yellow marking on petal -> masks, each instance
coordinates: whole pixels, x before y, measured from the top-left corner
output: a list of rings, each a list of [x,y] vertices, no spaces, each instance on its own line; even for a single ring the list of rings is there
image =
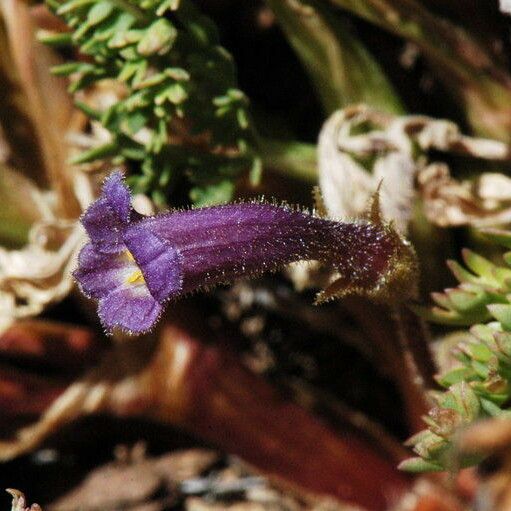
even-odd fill
[[[127,277],[126,282],[129,284],[134,284],[145,283],[145,280],[143,275],[140,269],[137,269]],[[136,262],[134,257],[129,250],[125,250],[124,254],[127,259],[132,262]]]
[[[141,271],[142,270],[136,270],[127,278],[127,282],[128,284],[141,283],[145,283],[145,280]]]

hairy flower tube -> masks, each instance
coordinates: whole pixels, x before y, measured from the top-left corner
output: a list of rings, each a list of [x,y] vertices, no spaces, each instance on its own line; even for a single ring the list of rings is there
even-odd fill
[[[113,173],[105,181],[101,195],[81,217],[90,239],[80,253],[74,275],[84,294],[99,301],[98,313],[103,326],[109,331],[117,326],[131,333],[140,333],[151,329],[163,311],[166,302],[200,289],[277,269],[288,263],[303,260],[316,260],[337,271],[340,277],[317,296],[319,301],[351,293],[360,293],[376,297],[407,298],[414,282],[415,260],[412,249],[391,227],[373,221],[338,222],[314,216],[288,207],[262,203],[244,203],[170,212],[151,217],[141,216],[131,206],[131,197],[120,173]]]

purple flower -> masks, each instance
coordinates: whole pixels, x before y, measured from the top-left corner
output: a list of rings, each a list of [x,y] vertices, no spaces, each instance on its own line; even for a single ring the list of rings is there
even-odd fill
[[[155,323],[164,309],[165,302],[202,288],[232,281],[239,277],[252,276],[277,269],[290,262],[302,260],[317,260],[339,272],[342,276],[318,296],[320,300],[352,292],[361,292],[374,296],[392,292],[395,296],[411,285],[409,279],[414,269],[414,256],[407,244],[388,226],[368,221],[345,223],[320,218],[286,207],[260,203],[243,203],[172,212],[145,218],[132,209],[130,194],[120,173],[113,173],[105,182],[101,196],[83,213],[82,222],[91,240],[81,251],[74,276],[86,296],[99,300],[98,315],[107,331],[117,326],[133,333],[148,331]]]

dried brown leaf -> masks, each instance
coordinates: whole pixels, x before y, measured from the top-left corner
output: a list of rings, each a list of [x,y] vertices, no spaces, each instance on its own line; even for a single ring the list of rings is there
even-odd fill
[[[477,227],[484,227],[508,224],[511,220],[511,179],[502,174],[494,173],[486,173],[472,181],[460,181],[451,177],[449,169],[444,163],[432,163],[419,171],[417,180],[421,197],[424,202],[424,211],[427,218],[433,223],[442,227],[469,225]]]
[[[0,331],[10,326],[15,319],[35,316],[42,312],[47,305],[63,299],[70,291],[74,285],[71,272],[75,265],[75,260],[81,247],[85,240],[85,236],[78,223],[56,222],[55,229],[48,229],[47,225],[37,225],[31,231],[31,242],[21,250],[6,250],[0,246]],[[52,241],[60,240],[57,250],[50,248]]]
[[[406,232],[412,216],[416,198],[422,199],[425,214],[430,221],[438,226],[467,225],[493,225],[511,222],[511,180],[500,174],[484,174],[476,181],[460,182],[451,177],[449,169],[445,163],[429,162],[428,151],[433,150],[469,156],[476,158],[509,162],[511,153],[508,145],[498,141],[464,136],[453,122],[421,116],[409,116],[397,117],[379,112],[364,106],[346,108],[335,113],[325,124],[320,135],[318,148],[320,184],[326,207],[332,217],[356,217],[362,215],[371,196],[381,183],[380,198],[382,214],[386,220],[394,222],[398,230]]]
[[[160,489],[166,489],[170,494],[178,484],[184,480],[199,476],[218,459],[218,455],[213,451],[198,449],[182,450],[154,458],[143,458],[131,463],[125,463],[118,461],[109,463],[92,471],[80,485],[51,504],[48,508],[54,511],[68,511],[94,509],[132,508],[151,504],[159,509],[163,509],[162,503],[154,502],[154,497]]]
[[[37,504],[33,504],[27,507],[26,499],[24,494],[18,490],[14,489],[7,489],[6,491],[13,496],[11,511],[41,511],[41,507]]]
[[[87,239],[78,219],[64,219],[55,208],[54,194],[50,192],[44,193],[16,174],[11,177],[11,182],[21,186],[27,194],[26,203],[30,204],[31,197],[40,217],[30,226],[28,243],[18,250],[11,250],[0,246],[0,332],[12,324],[14,320],[38,315],[49,305],[65,298],[73,288],[74,284],[71,273],[76,264],[76,256]],[[82,172],[77,170],[73,177],[73,192],[77,202],[83,211],[94,200],[103,174]],[[137,207],[143,206],[147,209],[146,201],[137,198]],[[3,179],[9,178],[7,173]],[[2,195],[0,187],[0,199]]]
[[[505,14],[511,14],[511,0],[499,0],[499,7],[501,12]]]

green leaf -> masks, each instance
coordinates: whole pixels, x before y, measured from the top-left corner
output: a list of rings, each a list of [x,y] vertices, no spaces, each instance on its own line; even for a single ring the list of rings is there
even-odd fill
[[[113,49],[120,49],[124,48],[129,45],[139,42],[142,37],[144,33],[142,30],[136,29],[127,30],[128,26],[117,29],[119,30],[117,32],[108,42],[108,48]],[[134,18],[131,18],[131,22],[130,25],[134,23]]]
[[[148,123],[148,115],[141,111],[137,111],[130,114],[125,118],[126,122],[125,130],[131,134],[135,134]]]
[[[100,159],[116,154],[117,150],[117,144],[113,142],[103,145],[89,150],[82,153],[76,157],[71,160],[70,164],[79,164],[91,162]]]
[[[492,316],[500,322],[504,330],[511,331],[511,305],[501,304],[492,304],[487,306],[488,309]]]
[[[95,3],[96,0],[71,0],[66,2],[65,2],[57,9],[56,13],[60,16],[71,12],[79,8]]]
[[[90,118],[94,120],[100,120],[101,118],[101,113],[92,107],[81,101],[77,100],[75,100],[74,104],[75,104],[77,108],[78,108]]]
[[[493,337],[497,346],[499,350],[503,355],[507,357],[511,357],[511,333],[507,332],[495,332]]]
[[[447,294],[446,293],[432,292],[430,295],[432,300],[439,306],[448,310],[452,308],[451,305],[452,305]]]
[[[190,193],[190,197],[194,204],[199,207],[225,203],[231,201],[234,191],[234,185],[231,181],[225,180],[218,183],[192,188]]]
[[[52,74],[59,76],[66,76],[74,73],[81,72],[81,73],[94,72],[95,66],[91,64],[80,62],[72,62],[54,66],[53,66],[51,70]]]
[[[170,49],[177,37],[177,30],[167,19],[160,19],[152,23],[138,43],[137,48],[138,53],[143,56],[149,56],[155,54],[164,54]]]
[[[486,281],[498,287],[501,284],[494,278],[494,271],[496,267],[492,262],[487,259],[468,249],[464,249],[462,252],[462,256],[464,261],[468,268],[478,275],[484,277]]]
[[[467,282],[477,284],[481,282],[481,279],[476,276],[468,271],[461,265],[456,261],[452,260],[448,260],[446,263],[449,268],[453,274],[460,283]]]
[[[153,87],[160,84],[166,80],[167,76],[163,73],[157,73],[152,75],[151,75],[142,80],[138,81],[134,87],[136,89],[140,89],[149,87]]]
[[[456,411],[467,421],[472,421],[478,417],[480,410],[480,403],[478,397],[466,382],[462,382],[452,385],[447,393],[441,399],[440,403],[443,408],[448,408]]]
[[[87,18],[87,24],[91,27],[100,23],[108,17],[112,13],[114,6],[112,2],[108,0],[103,0],[105,1],[96,2],[89,12]]]
[[[445,469],[442,465],[419,457],[414,457],[403,461],[398,465],[398,469],[404,471],[412,473],[435,472],[444,471]]]
[[[263,163],[261,158],[257,157],[254,157],[252,163],[250,173],[249,175],[251,184],[255,186],[258,185],[261,179],[263,168]]]
[[[156,12],[157,16],[162,16],[167,10],[173,11],[177,10],[179,6],[180,0],[163,0],[159,6]]]
[[[185,88],[179,83],[174,83],[166,88],[166,95],[170,102],[174,104],[179,104],[183,102],[188,98],[188,94]]]
[[[462,381],[468,381],[474,376],[474,372],[471,368],[463,367],[451,371],[437,378],[438,383],[443,387],[447,388],[453,385]]]
[[[499,331],[490,325],[485,325],[479,324],[471,327],[470,329],[470,333],[480,340],[490,343],[493,341],[495,333]]]
[[[68,33],[55,33],[42,30],[37,31],[37,40],[40,42],[50,46],[57,47],[55,48],[69,46],[72,42],[72,34]]]
[[[486,321],[492,317],[486,308],[479,310],[472,310],[467,314],[461,314],[460,312],[453,310],[448,310],[438,307],[430,307],[411,305],[410,307],[413,311],[424,319],[433,322],[446,325],[459,326],[469,326],[475,323]]]
[[[503,412],[499,406],[487,399],[481,399],[481,405],[484,411],[491,417],[497,417],[503,415]]]
[[[481,343],[472,343],[467,345],[467,349],[470,354],[471,358],[480,362],[487,363],[490,361],[493,355],[492,351],[485,345]]]
[[[166,68],[163,72],[165,73],[164,74],[173,79],[177,81],[189,81],[191,78],[190,74],[184,69],[182,68]]]
[[[462,313],[468,311],[476,311],[482,309],[489,301],[484,291],[473,292],[464,290],[460,288],[446,290],[445,294],[448,297],[451,308]]]

